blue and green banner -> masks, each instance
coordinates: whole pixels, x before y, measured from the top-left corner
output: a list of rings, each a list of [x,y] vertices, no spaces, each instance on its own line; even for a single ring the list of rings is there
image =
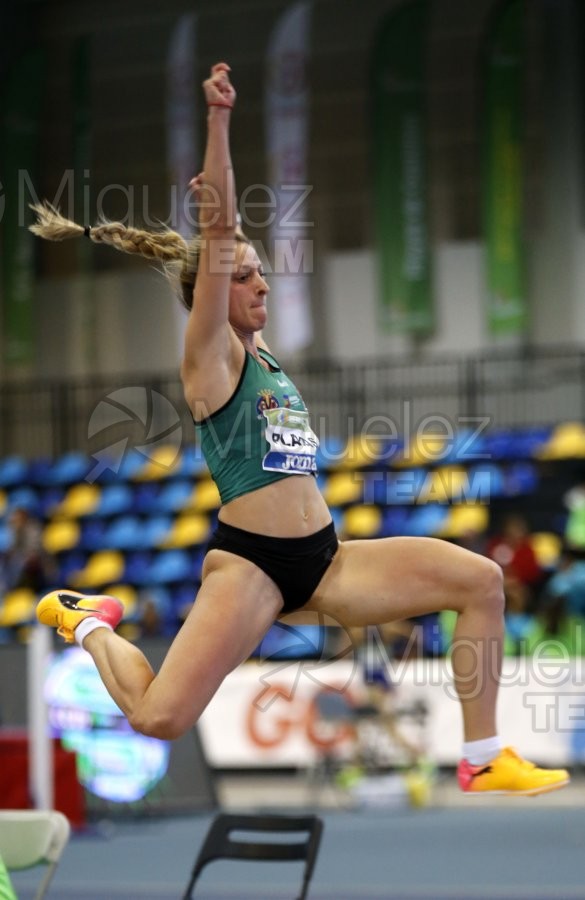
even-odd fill
[[[490,333],[494,335],[521,335],[526,329],[527,317],[523,231],[523,110],[522,100],[524,0],[508,0],[497,12],[487,37],[484,63],[483,144],[482,149],[483,223],[486,263],[487,314]]]
[[[372,82],[372,120],[374,203],[380,291],[380,323],[387,331],[420,335],[430,334],[434,326],[430,246],[428,228],[428,185],[426,119],[426,59],[429,0],[413,0],[400,7],[383,20],[373,55]]]
[[[2,182],[0,189],[0,225],[2,241],[2,327],[4,359],[7,371],[25,369],[33,362],[35,341],[33,305],[34,297],[34,251],[35,239],[27,227],[32,221],[32,214],[28,207],[30,185],[36,183],[40,109],[45,80],[45,57],[41,50],[30,50],[12,68],[8,76],[2,98],[1,156]]]

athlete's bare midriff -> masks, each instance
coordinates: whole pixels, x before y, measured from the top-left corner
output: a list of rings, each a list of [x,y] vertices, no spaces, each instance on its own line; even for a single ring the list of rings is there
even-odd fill
[[[252,532],[269,535],[273,537],[303,537],[314,533],[328,525],[331,520],[331,514],[318,488],[314,476],[293,475],[236,498],[223,506],[219,514],[219,519],[226,524]]]

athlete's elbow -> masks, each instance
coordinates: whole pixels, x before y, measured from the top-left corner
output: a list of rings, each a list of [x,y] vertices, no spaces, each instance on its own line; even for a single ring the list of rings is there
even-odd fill
[[[129,717],[129,722],[132,728],[139,733],[149,737],[170,741],[178,739],[187,732],[193,723],[179,716],[164,712],[146,713],[137,712]]]

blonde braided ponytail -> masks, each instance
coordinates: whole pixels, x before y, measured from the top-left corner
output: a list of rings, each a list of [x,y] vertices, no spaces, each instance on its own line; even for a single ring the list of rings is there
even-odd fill
[[[37,217],[37,221],[29,227],[32,233],[47,240],[60,241],[85,235],[94,242],[108,244],[118,250],[130,254],[137,254],[149,259],[158,259],[164,262],[185,261],[189,254],[188,244],[181,235],[171,230],[151,232],[127,226],[119,222],[102,221],[90,228],[86,228],[66,218],[50,202],[46,201],[42,204],[30,205]]]
[[[192,308],[194,287],[199,266],[201,239],[196,235],[189,243],[179,234],[169,229],[158,232],[151,232],[127,226],[119,222],[100,221],[96,226],[84,227],[64,217],[49,201],[40,204],[31,205],[31,209],[36,213],[37,221],[29,228],[35,235],[51,241],[60,241],[85,236],[97,243],[107,244],[122,252],[140,255],[148,259],[160,260],[164,270],[178,297],[188,311]],[[238,227],[235,236],[236,242],[249,244],[249,240]],[[180,271],[172,263],[180,263]]]

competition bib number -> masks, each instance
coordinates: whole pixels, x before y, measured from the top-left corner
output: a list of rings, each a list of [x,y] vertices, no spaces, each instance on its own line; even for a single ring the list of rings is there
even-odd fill
[[[288,408],[279,407],[272,409],[264,410],[263,414],[267,421],[265,435],[269,448],[263,459],[262,466],[265,471],[285,472],[293,474],[310,474],[317,471],[316,457],[319,441],[309,425],[308,411],[295,411]]]

